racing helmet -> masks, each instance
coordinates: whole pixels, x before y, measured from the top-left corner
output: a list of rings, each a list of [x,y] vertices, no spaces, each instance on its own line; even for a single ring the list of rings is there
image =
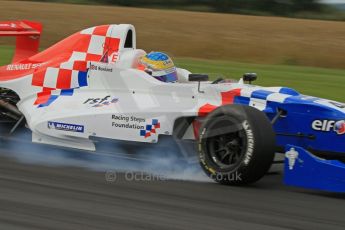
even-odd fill
[[[176,82],[177,80],[177,72],[173,62],[171,58],[166,54],[162,52],[149,52],[151,53],[145,55],[140,58],[139,62],[143,67],[144,71],[146,72],[158,80],[165,82]]]

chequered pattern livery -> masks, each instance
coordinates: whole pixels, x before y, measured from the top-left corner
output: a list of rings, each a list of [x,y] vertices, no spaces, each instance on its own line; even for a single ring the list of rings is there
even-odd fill
[[[156,134],[156,130],[160,128],[160,124],[158,120],[159,119],[152,119],[152,120],[151,124],[147,124],[144,130],[140,130],[140,136],[142,136],[146,138],[151,136],[152,134]]]
[[[284,87],[272,87],[268,90],[253,88],[239,88],[224,92],[221,93],[222,105],[231,104],[240,104],[252,106],[262,111],[266,110],[270,104],[275,102],[279,103],[283,103],[287,102],[290,98],[295,96],[299,96],[300,94],[292,89]],[[206,116],[210,112],[219,107],[219,105],[205,104],[199,110],[199,116]]]
[[[116,61],[118,57],[118,51],[120,39],[111,36],[112,26],[106,25],[108,26],[98,26],[84,30],[62,41],[60,46],[67,52],[62,54],[63,58],[56,58],[56,64],[51,63],[45,68],[40,68],[33,73],[32,82],[32,86],[37,86],[42,88],[42,92],[37,94],[37,98],[34,104],[40,107],[48,106],[60,96],[69,96],[73,95],[74,90],[88,85],[87,80],[88,62],[91,61],[103,62]],[[59,43],[55,48],[55,49],[59,49]]]
[[[95,143],[95,139],[107,139],[133,141],[152,143],[159,142],[159,134],[174,135],[175,122],[183,118],[191,118],[192,123],[186,127],[181,139],[194,140],[199,143],[201,128],[206,119],[192,119],[202,117],[222,106],[235,104],[258,109],[271,125],[276,135],[273,139],[255,138],[259,135],[264,135],[267,130],[252,130],[258,120],[248,117],[249,129],[242,125],[249,142],[255,142],[253,146],[243,146],[251,150],[263,144],[275,145],[281,152],[285,151],[284,182],[289,185],[334,192],[345,192],[345,163],[339,160],[345,157],[345,103],[300,94],[292,89],[284,87],[263,87],[245,84],[243,78],[239,82],[227,81],[216,84],[205,82],[200,85],[188,81],[189,71],[175,68],[171,59],[161,52],[152,52],[146,56],[147,65],[139,60],[146,52],[136,49],[135,27],[127,24],[99,26],[83,30],[61,41],[42,52],[38,52],[39,39],[42,26],[38,23],[25,21],[17,22],[0,22],[0,36],[17,36],[15,55],[11,64],[0,67],[0,84],[2,88],[16,93],[20,98],[18,108],[25,118],[28,127],[32,132],[32,142],[91,151],[95,151],[99,145]],[[164,84],[153,79],[153,77],[164,82],[177,82],[173,84]],[[255,157],[256,152],[252,151],[245,155],[250,160],[251,154]],[[113,96],[114,91],[120,99],[122,103],[112,106],[120,100]],[[70,100],[79,95],[78,102]],[[94,107],[108,107],[103,109],[91,109]],[[107,66],[100,62],[116,64]],[[253,171],[261,164],[253,165]],[[77,105],[85,104],[81,110]],[[176,72],[179,78],[173,79]],[[203,93],[199,93],[202,85]],[[151,78],[147,73],[150,69]],[[99,73],[104,71],[113,73]],[[60,97],[74,95],[74,97]]]

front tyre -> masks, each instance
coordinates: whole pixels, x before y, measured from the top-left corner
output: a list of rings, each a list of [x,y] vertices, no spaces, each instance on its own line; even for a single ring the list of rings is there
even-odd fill
[[[245,185],[255,182],[264,176],[271,166],[275,152],[275,134],[272,126],[269,120],[264,113],[252,107],[240,105],[226,105],[216,109],[207,116],[200,129],[198,144],[199,158],[200,164],[207,175],[219,183],[231,185]]]

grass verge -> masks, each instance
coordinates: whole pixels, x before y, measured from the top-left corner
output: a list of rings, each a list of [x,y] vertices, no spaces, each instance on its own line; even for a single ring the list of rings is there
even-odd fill
[[[345,85],[345,77],[344,70],[340,69],[335,69],[297,66],[278,65],[253,64],[225,61],[220,61],[185,58],[175,58],[175,64],[180,67],[187,69],[195,73],[208,73],[213,80],[219,76],[230,78],[239,79],[245,72],[256,72],[258,75],[258,79],[255,84],[266,86],[285,86],[293,88],[304,94],[326,98],[336,100],[341,102],[345,102],[345,94],[342,86]],[[13,53],[13,48],[8,46],[2,46],[0,49],[0,65],[9,64]]]

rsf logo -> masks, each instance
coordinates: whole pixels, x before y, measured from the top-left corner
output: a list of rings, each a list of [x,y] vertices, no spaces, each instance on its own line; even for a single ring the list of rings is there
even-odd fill
[[[336,121],[332,120],[314,120],[312,124],[312,128],[317,131],[319,131],[328,132],[333,130],[335,132],[339,135],[345,134],[345,120]]]
[[[88,104],[93,106],[91,107],[99,107],[106,106],[117,103],[119,99],[114,97],[112,97],[109,95],[102,98],[90,98],[86,100],[83,104]]]

